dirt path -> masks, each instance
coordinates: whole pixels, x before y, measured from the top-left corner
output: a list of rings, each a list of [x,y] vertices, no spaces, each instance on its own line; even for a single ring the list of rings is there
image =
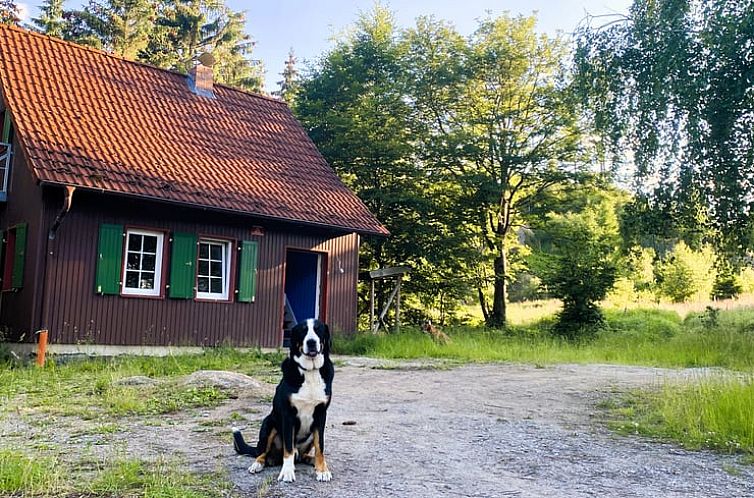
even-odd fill
[[[297,482],[285,485],[276,481],[279,468],[265,469],[260,475],[247,474],[250,458],[223,456],[232,480],[244,495],[282,497],[437,497],[441,496],[486,497],[741,497],[754,496],[754,468],[739,465],[734,458],[714,455],[707,452],[687,452],[675,447],[638,438],[614,436],[592,420],[596,403],[612,391],[659,384],[665,379],[699,375],[699,371],[681,371],[606,365],[536,367],[516,365],[486,365],[430,370],[397,364],[397,369],[375,369],[372,361],[354,359],[336,371],[334,397],[328,421],[327,444],[328,461],[334,477],[331,483],[317,483],[312,467],[297,466]],[[356,425],[342,425],[347,421],[355,421]]]

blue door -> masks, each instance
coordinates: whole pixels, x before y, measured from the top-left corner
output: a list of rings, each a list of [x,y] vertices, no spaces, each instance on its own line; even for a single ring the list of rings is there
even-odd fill
[[[296,322],[300,322],[309,318],[319,318],[321,275],[320,271],[321,263],[321,257],[318,253],[301,251],[288,250],[286,260],[285,287],[285,294]]]

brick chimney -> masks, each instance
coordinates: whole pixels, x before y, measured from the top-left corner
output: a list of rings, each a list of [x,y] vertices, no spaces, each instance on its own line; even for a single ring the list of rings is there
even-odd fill
[[[213,71],[212,67],[215,61],[214,57],[210,54],[205,52],[199,58],[199,63],[190,70],[188,74],[188,84],[190,89],[196,94],[205,97],[214,98],[213,87]]]

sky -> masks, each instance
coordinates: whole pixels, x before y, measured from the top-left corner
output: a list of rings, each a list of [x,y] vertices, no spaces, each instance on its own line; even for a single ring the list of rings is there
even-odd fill
[[[360,12],[368,11],[374,6],[374,0],[226,0],[230,8],[247,12],[247,32],[257,41],[253,57],[262,61],[266,70],[266,91],[276,90],[288,52],[292,47],[299,61],[298,68],[303,69],[307,62],[314,61],[332,46],[331,38],[347,29],[356,19]],[[405,1],[393,0],[383,3],[393,12],[400,26],[411,26],[419,15],[430,15],[453,22],[460,33],[467,35],[473,32],[478,18],[485,16],[488,11],[495,15],[508,11],[512,15],[537,13],[540,30],[550,34],[571,32],[586,14],[626,13],[632,0],[417,0]],[[18,3],[27,19],[37,15],[36,0]],[[76,8],[85,1],[70,0],[65,4],[65,8]]]

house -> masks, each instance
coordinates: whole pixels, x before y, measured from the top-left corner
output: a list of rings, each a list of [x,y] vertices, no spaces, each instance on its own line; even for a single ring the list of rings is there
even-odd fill
[[[356,291],[360,237],[388,235],[386,230],[338,178],[283,102],[213,83],[210,60],[200,64],[185,76],[14,27],[0,27],[0,188],[0,227],[2,231],[0,325],[6,339],[32,341],[35,330],[48,329],[51,343],[120,346],[199,346],[225,344],[278,348],[283,342],[285,322],[315,316],[327,321],[335,330],[352,331],[356,326]]]

